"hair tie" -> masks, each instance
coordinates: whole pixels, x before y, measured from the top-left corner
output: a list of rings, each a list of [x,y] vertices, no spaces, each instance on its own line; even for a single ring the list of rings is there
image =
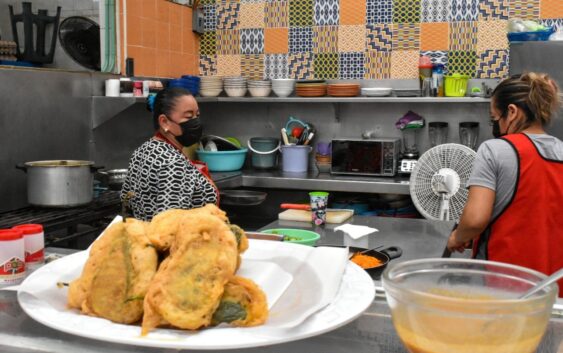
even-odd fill
[[[151,112],[154,112],[154,108],[156,96],[155,94],[151,94],[147,97],[146,101],[147,107]]]

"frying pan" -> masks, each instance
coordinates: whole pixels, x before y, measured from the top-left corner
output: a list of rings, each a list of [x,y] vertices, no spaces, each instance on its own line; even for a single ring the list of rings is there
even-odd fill
[[[402,256],[402,249],[397,246],[392,246],[379,250],[373,250],[373,249],[363,253],[363,255],[371,256],[379,260],[381,264],[375,267],[364,269],[370,276],[373,279],[379,280],[382,272],[390,261],[399,257]],[[354,253],[367,250],[365,248],[349,247],[349,252]]]

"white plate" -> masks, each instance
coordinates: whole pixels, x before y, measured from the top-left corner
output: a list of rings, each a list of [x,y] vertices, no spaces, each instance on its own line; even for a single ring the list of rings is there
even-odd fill
[[[30,317],[47,326],[60,331],[84,337],[110,342],[132,345],[179,349],[230,349],[262,346],[288,342],[321,334],[345,325],[360,315],[372,303],[375,293],[373,281],[366,272],[352,262],[348,262],[337,294],[332,303],[310,316],[299,325],[291,328],[281,328],[284,324],[290,321],[315,303],[315,295],[324,284],[316,278],[307,278],[300,273],[300,279],[291,280],[291,275],[303,260],[303,251],[310,247],[288,243],[268,241],[250,240],[250,248],[244,255],[239,274],[250,277],[265,290],[271,308],[269,320],[262,326],[246,328],[238,328],[223,326],[192,332],[175,329],[156,329],[144,337],[140,337],[140,326],[117,324],[104,319],[82,315],[77,311],[66,308],[67,288],[58,289],[54,283],[61,281],[68,282],[78,276],[87,257],[86,252],[77,253],[49,263],[31,274],[24,282],[18,292],[18,300],[22,308]],[[26,293],[26,288],[33,288],[33,294]]]
[[[392,88],[362,88],[361,90],[361,94],[365,96],[371,96],[375,97],[382,96],[387,96],[391,94],[392,90]]]

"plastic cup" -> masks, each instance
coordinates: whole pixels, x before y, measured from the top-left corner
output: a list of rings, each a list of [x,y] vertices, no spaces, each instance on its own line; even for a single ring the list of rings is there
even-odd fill
[[[324,192],[317,191],[309,193],[310,197],[310,201],[312,214],[312,220],[315,225],[321,225],[326,223],[326,212],[328,200],[329,192]]]

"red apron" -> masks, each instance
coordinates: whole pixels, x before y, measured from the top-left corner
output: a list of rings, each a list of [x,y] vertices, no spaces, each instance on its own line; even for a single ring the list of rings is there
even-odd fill
[[[209,182],[213,187],[215,191],[217,198],[216,204],[219,208],[220,200],[220,194],[219,190],[211,178],[207,164],[201,161],[192,161],[185,156],[184,156],[188,162],[196,168]],[[158,131],[153,136],[171,145],[183,155],[182,150],[180,149],[170,141],[163,135]]]
[[[524,134],[513,134],[503,137],[513,147],[517,154],[519,164],[518,171],[518,177],[514,194],[510,202],[497,218],[493,220],[489,226],[490,231],[486,247],[486,255],[488,260],[503,262],[530,268],[549,275],[563,267],[563,227],[561,223],[563,216],[563,162],[543,158],[529,137]],[[559,296],[563,296],[563,280],[558,282],[559,288]],[[474,257],[477,252],[479,241],[475,241],[473,251]]]

